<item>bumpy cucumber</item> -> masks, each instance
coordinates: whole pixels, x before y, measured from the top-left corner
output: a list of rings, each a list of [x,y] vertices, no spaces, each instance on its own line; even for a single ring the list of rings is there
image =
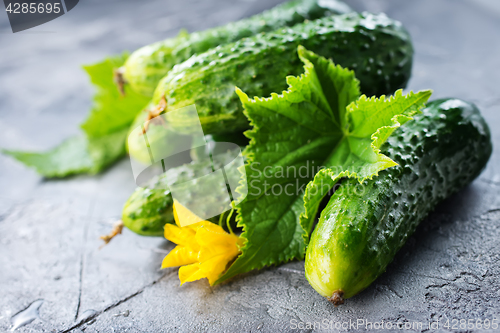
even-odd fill
[[[167,101],[167,111],[193,104],[196,106],[205,134],[216,134],[246,129],[249,125],[242,111],[242,106],[235,92],[235,85],[251,96],[268,96],[274,92],[280,92],[288,87],[284,79],[287,75],[299,76],[303,71],[303,63],[298,59],[297,48],[300,45],[318,54],[330,58],[337,64],[354,70],[357,78],[361,80],[361,90],[369,96],[390,93],[406,85],[411,73],[413,50],[409,35],[399,22],[390,19],[384,15],[362,14],[351,13],[337,16],[332,16],[296,25],[293,27],[258,35],[216,48],[195,56],[176,66],[160,81],[153,98],[153,103],[157,104],[165,97]],[[179,123],[186,124],[186,119],[179,119]]]
[[[162,177],[158,177],[151,188],[146,188],[138,187],[127,201],[124,206],[122,213],[122,221],[125,227],[140,235],[149,236],[163,236],[163,228],[166,223],[174,223],[173,210],[173,200],[170,191],[165,189],[160,186],[163,181]]]
[[[328,202],[311,237],[305,260],[306,277],[315,290],[335,304],[341,304],[345,298],[352,297],[367,287],[381,274],[422,220],[439,202],[468,184],[479,175],[489,159],[492,149],[489,128],[474,105],[457,99],[444,99],[429,103],[426,109],[412,121],[395,131],[381,150],[400,165],[386,170],[372,180],[364,182],[363,190],[358,189],[358,195],[344,196],[348,187],[354,187],[358,181],[354,179],[343,182]]]
[[[125,226],[132,231],[138,234],[146,236],[163,236],[163,228],[166,223],[174,223],[173,210],[173,201],[172,196],[168,187],[168,183],[187,181],[207,174],[212,172],[212,167],[209,159],[200,160],[197,158],[205,152],[196,152],[194,158],[196,162],[171,169],[151,180],[149,187],[138,187],[130,197],[124,206],[122,213],[122,220]],[[222,157],[214,161],[215,164],[221,162],[230,162],[232,158],[232,154],[224,154],[217,146],[217,142],[229,142],[246,144],[239,134],[235,136],[227,136],[218,138],[206,137],[206,143],[216,143],[213,151],[217,156]],[[222,200],[215,195],[201,201],[201,204],[209,206]],[[218,222],[218,217],[214,217],[212,222]]]
[[[193,55],[204,52],[216,46],[229,43],[262,32],[272,31],[281,27],[292,26],[307,19],[311,20],[334,14],[343,14],[352,11],[348,6],[337,0],[322,1],[318,0],[293,0],[285,3],[255,16],[219,27],[189,34],[183,32],[176,37],[146,46],[134,52],[127,60],[122,69],[125,80],[135,91],[146,96],[151,96],[159,80],[166,75],[173,66],[186,60]]]

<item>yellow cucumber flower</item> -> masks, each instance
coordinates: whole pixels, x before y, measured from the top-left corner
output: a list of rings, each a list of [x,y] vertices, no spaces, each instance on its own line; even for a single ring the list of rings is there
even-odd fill
[[[243,239],[231,233],[227,233],[221,226],[208,221],[204,221],[178,202],[174,201],[173,211],[176,225],[166,224],[164,228],[164,237],[177,245],[163,260],[161,268],[182,266],[179,270],[179,278],[182,284],[186,282],[190,282],[204,278],[208,278],[210,285],[213,285],[221,274],[225,271],[227,264],[233,260],[240,252],[240,248],[243,242]],[[190,220],[199,222],[182,227],[179,221],[179,215],[182,217],[183,221]]]

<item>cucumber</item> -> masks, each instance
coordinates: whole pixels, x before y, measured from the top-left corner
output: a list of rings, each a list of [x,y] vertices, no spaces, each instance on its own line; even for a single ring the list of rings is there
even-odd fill
[[[399,166],[382,171],[377,178],[363,182],[363,191],[358,190],[358,195],[341,195],[360,183],[354,179],[344,180],[329,200],[312,235],[306,252],[305,265],[306,277],[315,290],[336,305],[357,294],[367,287],[382,273],[418,225],[439,202],[464,187],[480,174],[490,157],[492,150],[489,128],[475,105],[456,99],[443,99],[429,103],[422,113],[396,131],[382,148],[382,152],[397,162]]]
[[[178,141],[180,135],[165,130],[164,124],[158,121],[153,121],[148,123],[147,132],[147,140],[148,148],[147,150],[145,138],[139,133],[133,133],[134,130],[145,123],[148,119],[149,110],[153,106],[149,105],[139,113],[130,128],[126,145],[127,153],[136,160],[146,165],[151,163],[151,159],[149,150],[155,151],[160,155],[166,156],[176,148],[168,144],[171,142],[171,137],[173,134]],[[246,146],[248,139],[241,131],[234,133],[227,133],[213,136],[209,135],[205,136],[205,143],[228,142],[234,143],[240,146]],[[198,149],[191,149],[191,159],[196,160],[199,154],[206,155],[205,146]],[[184,140],[191,141],[192,137],[186,135]],[[219,145],[215,145],[215,154],[220,153],[217,149]]]
[[[272,31],[281,27],[292,26],[305,20],[310,20],[334,14],[343,14],[352,11],[348,6],[338,0],[293,0],[257,15],[227,25],[190,34],[183,32],[179,36],[149,45],[139,49],[131,54],[121,70],[123,77],[133,90],[148,97],[152,95],[157,84],[168,72],[173,66],[186,60],[193,55],[204,52],[219,45],[229,43],[262,32]]]
[[[218,144],[220,142],[228,142],[233,143],[239,146],[242,150],[248,144],[249,140],[243,133],[230,133],[232,134],[213,135],[209,135],[205,136],[205,146],[199,147],[192,149],[190,153],[192,160],[198,161],[202,158],[207,158],[209,151],[208,147],[210,144],[212,154],[218,155],[223,153],[227,146]]]
[[[163,226],[167,223],[174,223],[173,210],[173,200],[170,191],[166,190],[161,186],[164,181],[161,177],[157,177],[154,182],[151,188],[146,188],[138,187],[127,201],[124,206],[122,213],[122,221],[125,227],[134,232],[140,235],[147,236],[163,236]],[[161,175],[165,177],[166,173]]]
[[[159,83],[153,98],[153,104],[157,105],[166,98],[168,111],[195,103],[205,134],[218,134],[228,132],[242,131],[250,126],[242,111],[242,106],[235,92],[235,85],[251,96],[268,96],[274,92],[279,92],[288,88],[284,79],[287,75],[299,76],[303,71],[303,65],[297,54],[297,46],[302,45],[309,50],[326,57],[331,57],[335,63],[354,70],[361,83],[361,91],[369,96],[390,93],[405,86],[411,73],[413,50],[409,35],[399,22],[390,19],[383,14],[378,15],[353,13],[337,16],[332,16],[296,25],[293,27],[258,35],[212,49],[175,66]],[[190,122],[186,119],[176,119],[180,125]]]
[[[151,103],[139,112],[131,125],[127,136],[126,149],[130,156],[143,164],[147,165],[151,164],[151,160],[152,156],[169,156],[174,152],[176,147],[170,143],[173,140],[181,140],[179,133],[175,133],[169,130],[162,117],[156,117],[149,115],[153,107]],[[191,142],[192,138],[189,134],[182,139],[186,142]],[[147,132],[147,136],[142,135]]]
[[[149,236],[163,236],[163,228],[166,223],[175,223],[173,215],[173,199],[168,186],[169,183],[186,181],[212,172],[212,166],[209,159],[206,158],[201,161],[198,157],[204,152],[197,152],[195,158],[197,161],[174,168],[168,170],[164,173],[152,179],[148,187],[138,187],[130,197],[125,204],[122,213],[122,221],[125,226],[132,231],[140,235]],[[231,161],[233,155],[223,152],[218,149],[217,142],[225,141],[223,142],[245,143],[239,134],[233,138],[232,136],[226,136],[222,138],[218,138],[206,137],[207,143],[215,143],[215,147],[212,151],[219,157],[214,160],[214,165],[221,162],[225,164]],[[213,196],[202,201],[202,204],[207,206],[216,204],[226,199]],[[214,216],[211,221],[217,223],[219,218]],[[233,223],[235,228],[234,218],[237,214],[233,214]]]

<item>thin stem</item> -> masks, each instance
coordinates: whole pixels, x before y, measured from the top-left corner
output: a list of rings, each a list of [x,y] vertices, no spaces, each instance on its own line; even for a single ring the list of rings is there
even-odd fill
[[[232,229],[230,224],[230,220],[235,209],[233,206],[226,220],[226,224],[228,229],[233,236],[234,234],[234,233]]]
[[[220,214],[218,225],[222,227],[222,223],[225,212],[221,213],[223,214]]]

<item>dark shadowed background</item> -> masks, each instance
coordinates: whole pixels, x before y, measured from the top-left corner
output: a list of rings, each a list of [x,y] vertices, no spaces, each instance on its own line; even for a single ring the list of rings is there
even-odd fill
[[[413,74],[408,89],[434,89],[433,98],[457,97],[477,103],[490,125],[494,142],[494,153],[485,172],[471,185],[445,202],[422,224],[385,273],[368,289],[336,309],[310,287],[304,276],[303,262],[294,262],[252,273],[212,289],[205,280],[179,286],[176,269],[159,270],[161,259],[174,246],[163,239],[140,237],[127,231],[100,251],[99,235],[106,233],[120,216],[122,206],[135,187],[128,160],[124,159],[99,176],[79,176],[64,180],[47,181],[11,158],[0,155],[0,331],[10,330],[12,317],[39,299],[39,318],[17,330],[21,332],[50,332],[71,330],[78,332],[226,331],[231,332],[290,331],[290,320],[309,322],[328,320],[344,322],[350,320],[423,322],[424,326],[439,319],[442,327],[447,319],[487,319],[500,318],[500,143],[500,0],[346,0],[357,11],[386,12],[389,16],[402,21],[412,34],[416,51]],[[108,55],[136,48],[177,34],[181,27],[191,31],[208,28],[255,14],[280,2],[276,0],[186,0],[108,1],[83,0],[68,14],[39,27],[13,34],[2,6],[0,16],[0,148],[45,150],[77,132],[89,109],[93,90],[80,65],[96,62]]]

